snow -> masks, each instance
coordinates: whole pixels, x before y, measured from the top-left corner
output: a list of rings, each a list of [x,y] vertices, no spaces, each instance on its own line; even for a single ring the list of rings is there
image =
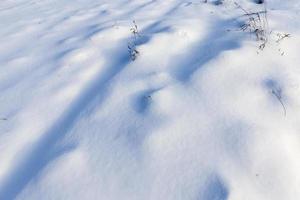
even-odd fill
[[[268,41],[264,49],[259,49],[260,41],[256,41],[255,35],[241,30],[240,26],[246,20],[245,13],[233,3],[236,2],[249,12],[261,11],[265,8],[251,0],[224,0],[223,4],[216,5],[215,1],[182,0],[1,0],[0,6],[0,199],[7,200],[13,199],[48,200],[52,199],[161,200],[300,200],[300,124],[300,73],[299,66],[300,26],[299,15],[300,3],[296,0],[266,0],[268,14]],[[139,52],[135,61],[131,60],[128,50],[129,44]],[[139,34],[134,36],[130,30],[134,25],[135,20]],[[291,34],[278,42],[279,34]]]

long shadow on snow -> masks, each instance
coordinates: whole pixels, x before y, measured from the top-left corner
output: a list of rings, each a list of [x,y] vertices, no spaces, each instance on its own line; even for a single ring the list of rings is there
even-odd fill
[[[240,47],[240,35],[237,33],[225,31],[235,22],[231,19],[229,20],[223,20],[210,27],[211,31],[207,33],[206,37],[198,42],[190,48],[187,52],[179,56],[183,59],[176,59],[176,63],[172,64],[173,68],[171,74],[178,80],[182,82],[187,82],[196,71],[202,67],[207,63],[218,56],[223,52],[229,50],[236,49]]]
[[[115,57],[113,62],[108,65],[106,72],[99,74],[83,91],[80,95],[69,107],[59,119],[55,122],[53,126],[49,128],[35,144],[26,152],[25,157],[15,164],[15,166],[8,172],[1,185],[0,190],[0,199],[10,200],[15,199],[18,195],[29,182],[36,177],[51,160],[59,156],[58,152],[64,153],[64,150],[53,153],[51,149],[54,148],[58,141],[62,140],[76,122],[82,112],[84,112],[95,99],[99,99],[97,106],[103,102],[105,98],[105,91],[111,80],[124,69],[126,65],[131,61],[126,48],[121,49],[111,54]],[[140,32],[149,32],[154,33],[158,31],[157,27],[159,23],[155,22]],[[130,39],[126,39],[123,43],[124,44]],[[147,42],[145,41],[140,43]]]
[[[48,155],[51,149],[59,140],[65,136],[65,135],[76,121],[79,115],[89,104],[96,96],[102,95],[101,91],[105,89],[111,79],[117,75],[126,65],[129,61],[127,53],[123,53],[119,58],[115,59],[115,62],[111,63],[108,71],[104,74],[99,74],[98,76],[83,92],[71,105],[67,110],[47,132],[43,134],[42,138],[33,146],[25,158],[19,162],[17,164],[10,172],[4,181],[3,187],[0,190],[0,199],[6,199],[4,200],[14,199],[22,190],[27,183],[33,178],[46,166],[49,161],[49,157],[53,157],[54,156]]]

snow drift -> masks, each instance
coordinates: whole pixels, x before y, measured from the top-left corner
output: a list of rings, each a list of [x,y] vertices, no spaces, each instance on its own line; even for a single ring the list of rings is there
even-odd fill
[[[300,28],[299,12],[300,4],[297,0],[282,1],[266,0],[267,16],[266,33],[268,37],[264,48],[259,48],[263,41],[257,41],[255,34],[240,28],[248,22],[243,9],[250,13],[263,11],[265,6],[250,0],[224,0],[222,4],[197,0],[73,0],[1,0],[0,5],[0,168],[0,200],[17,199],[42,199],[161,200],[300,200],[300,124],[300,75],[298,53],[300,42],[299,32]],[[136,50],[137,58],[132,61],[128,47]]]

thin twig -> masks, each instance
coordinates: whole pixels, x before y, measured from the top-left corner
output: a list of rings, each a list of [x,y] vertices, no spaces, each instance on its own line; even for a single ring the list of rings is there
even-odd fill
[[[282,106],[284,111],[284,116],[286,116],[286,108],[282,100],[282,99],[281,95],[276,92],[277,91],[272,90],[272,94],[276,97]]]

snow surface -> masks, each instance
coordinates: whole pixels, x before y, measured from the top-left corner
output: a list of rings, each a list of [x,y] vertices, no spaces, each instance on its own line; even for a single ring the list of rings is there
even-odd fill
[[[245,17],[243,11],[236,6],[233,0],[225,0],[220,6],[210,0],[206,3],[200,0],[0,0],[0,199],[61,200],[86,199],[121,200],[300,200],[300,64],[299,54],[300,42],[300,2],[296,0],[267,0],[269,40],[264,50],[259,50],[255,35],[240,30],[240,26]],[[252,12],[263,10],[263,6],[251,0],[236,0],[245,9]],[[131,61],[127,46],[134,42],[139,53],[137,60]],[[137,25],[139,34],[135,38],[130,31],[134,19]],[[278,33],[287,33],[292,35],[276,43]]]

